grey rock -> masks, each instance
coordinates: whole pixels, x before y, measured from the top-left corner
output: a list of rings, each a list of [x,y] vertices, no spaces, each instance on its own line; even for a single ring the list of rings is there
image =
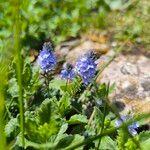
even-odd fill
[[[150,77],[144,77],[146,78],[142,78],[141,81],[141,85],[145,91],[150,91]]]
[[[125,62],[121,68],[121,72],[126,75],[128,74],[129,75],[139,75],[139,70],[137,65],[127,62],[126,64]]]

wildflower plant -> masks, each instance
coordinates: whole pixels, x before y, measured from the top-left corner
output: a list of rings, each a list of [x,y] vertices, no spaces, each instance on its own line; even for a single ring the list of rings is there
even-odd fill
[[[38,58],[38,63],[43,71],[46,72],[47,72],[53,69],[55,66],[57,62],[56,57],[54,54],[52,46],[50,42],[46,43],[44,43],[42,50],[41,50],[39,55]]]
[[[69,80],[69,81],[74,79],[76,75],[76,74],[74,70],[72,65],[70,64],[65,64],[63,69],[60,74],[60,77],[65,80]]]
[[[95,62],[95,60],[92,54],[93,53],[89,53],[85,55],[78,60],[75,65],[75,70],[80,77],[81,75],[81,77],[83,81],[85,85],[86,83],[86,85],[91,82],[94,77],[96,73],[96,66],[97,66]]]
[[[82,149],[110,149],[114,150],[118,148],[123,149],[127,149],[131,147],[135,149],[142,145],[142,139],[144,138],[149,139],[148,133],[139,135],[137,131],[139,126],[136,123],[128,124],[126,117],[123,116],[116,121],[117,128],[113,123],[118,116],[117,112],[113,108],[109,99],[109,93],[112,92],[114,85],[102,83],[100,84],[96,83],[97,74],[95,59],[91,53],[85,55],[78,59],[74,66],[69,64],[64,65],[62,70],[59,75],[51,74],[52,70],[54,70],[56,65],[56,59],[54,52],[50,43],[44,43],[42,51],[40,51],[38,58],[38,64],[43,71],[43,72],[40,71],[36,64],[31,65],[29,61],[25,60],[23,68],[22,77],[23,98],[24,118],[22,122],[24,126],[24,133],[20,128],[21,126],[18,105],[18,87],[15,73],[12,67],[10,71],[12,78],[9,75],[8,88],[6,94],[7,99],[12,101],[6,101],[6,107],[4,117],[6,121],[5,130],[6,138],[8,145],[11,144],[13,149],[17,149],[21,148],[28,149],[62,149],[69,150],[81,148]],[[122,126],[123,122],[129,131],[128,133]],[[40,76],[43,73],[48,76]],[[51,78],[48,77],[50,74]],[[45,81],[47,81],[45,85]]]
[[[134,122],[128,126],[128,130],[131,135],[135,136],[137,133],[137,131],[135,130],[137,130],[139,126],[137,122]],[[127,119],[127,117],[123,115],[122,114],[121,118],[116,121],[116,126],[117,128],[121,126],[123,122],[125,122]]]

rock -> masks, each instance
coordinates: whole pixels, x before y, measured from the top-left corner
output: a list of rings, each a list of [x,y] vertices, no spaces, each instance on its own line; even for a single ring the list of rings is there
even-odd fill
[[[86,41],[84,42],[70,51],[67,55],[66,58],[66,60],[68,63],[75,64],[75,62],[76,62],[78,58],[82,56],[88,52],[89,52],[89,50],[93,51],[95,53],[100,56],[101,55],[107,52],[109,48],[105,45],[103,44],[95,43],[91,41]]]
[[[121,71],[123,74],[127,74],[130,75],[128,74],[133,75],[138,75],[139,74],[139,70],[138,66],[135,65],[127,62],[128,63],[126,63],[121,67]]]
[[[102,43],[102,44],[88,40],[84,41],[84,40],[79,41],[81,42],[77,41],[75,42],[77,43],[73,43],[72,41],[73,46],[72,47],[70,43],[64,44],[59,45],[61,46],[57,46],[55,51],[57,56],[59,57],[57,58],[64,58],[68,63],[75,64],[75,63],[79,57],[80,57],[90,51],[92,51],[98,56],[100,56],[105,53],[108,52],[109,48],[107,44]]]
[[[63,42],[55,48],[55,52],[58,57],[59,58],[63,58],[68,54],[71,49],[79,45],[80,45],[80,43],[84,40],[76,39],[74,40]]]
[[[142,78],[141,81],[141,85],[144,89],[146,91],[150,91],[150,76],[148,77]]]
[[[125,76],[124,80],[123,77],[119,82],[120,86],[118,86],[118,90],[119,88],[121,92],[125,95],[131,96],[136,94],[137,93],[138,85],[137,81],[135,80],[136,79],[131,77],[133,76]]]
[[[105,82],[106,83],[110,82],[111,84],[115,83],[117,85],[113,94],[111,94],[110,99],[111,102],[116,104],[116,102],[124,103],[125,107],[124,108],[119,105],[115,105],[118,107],[118,111],[121,111],[121,113],[126,114],[130,112],[137,113],[150,113],[150,61],[146,56],[140,55],[142,56],[125,55],[125,56],[120,54],[102,73],[99,77],[98,76],[97,82],[101,83]],[[98,68],[100,69],[101,68],[101,64],[105,64],[108,60],[103,58],[101,61],[99,60]],[[106,59],[107,55],[107,53],[105,57]],[[145,65],[146,69],[144,67]]]

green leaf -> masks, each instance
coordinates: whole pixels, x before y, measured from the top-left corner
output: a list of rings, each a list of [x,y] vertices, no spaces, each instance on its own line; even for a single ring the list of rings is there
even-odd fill
[[[34,117],[36,118],[27,118],[26,121],[26,125],[25,123],[26,129],[26,133],[27,133],[26,135],[27,139],[33,142],[39,143],[43,143],[47,141],[51,138],[52,135],[57,134],[57,133],[59,129],[59,121],[55,120],[55,116],[54,118],[52,117],[50,121],[49,122],[49,123],[46,122],[42,124],[38,124],[39,121],[38,118]]]
[[[23,84],[25,87],[28,86],[29,83],[32,77],[32,71],[31,67],[29,63],[27,63],[24,68],[22,76],[23,81],[22,79],[23,83]]]
[[[141,132],[139,135],[140,144],[142,148],[142,150],[149,150],[150,146],[150,131],[144,131],[146,132]]]
[[[65,86],[66,83],[65,80],[62,80],[58,78],[56,78],[52,80],[51,81],[49,84],[49,88],[52,89],[56,89],[62,91],[61,86]]]
[[[110,150],[116,150],[117,146],[116,142],[112,140],[109,136],[106,136],[102,138],[101,143],[99,149],[103,150],[107,150],[105,149]]]
[[[36,121],[36,117],[35,119],[31,118],[26,118],[25,127],[26,125],[26,132],[28,140],[31,140],[35,142],[39,142],[40,140],[40,138],[38,134],[38,125]]]
[[[67,135],[65,134],[64,134],[68,127],[68,124],[66,123],[62,125],[56,137],[55,142],[57,142],[61,139]]]
[[[12,118],[12,120],[11,118],[7,124],[6,124],[5,128],[5,132],[8,137],[12,136],[11,135],[16,129],[19,125],[17,119],[18,118]]]
[[[68,92],[70,94],[68,95],[72,95],[71,96],[75,94],[75,93],[80,91],[81,81],[81,79],[76,77],[72,82],[67,84],[66,86],[66,84],[61,86],[61,90],[64,92]]]
[[[11,78],[8,83],[8,88],[9,86],[8,93],[11,94],[12,97],[18,97],[18,87],[16,78]]]
[[[58,133],[58,135],[65,133],[66,129],[67,131],[68,125],[67,123],[66,123],[62,125]]]
[[[44,123],[44,124],[39,126],[38,129],[38,135],[36,136],[40,136],[40,142],[45,142],[49,140],[51,136],[57,134],[59,127],[58,129],[58,125],[56,121],[54,120],[52,121],[48,124],[49,123]]]
[[[70,103],[71,99],[68,94],[64,94],[66,95],[62,95],[64,96],[60,99],[59,104],[59,108],[60,112],[62,115],[63,116],[68,112],[66,111],[70,108],[71,102]]]
[[[115,89],[116,85],[114,82],[111,86],[110,84],[109,90],[109,94],[113,93]]]
[[[68,124],[86,124],[88,121],[86,116],[79,114],[78,114],[71,116],[72,117],[68,120]]]
[[[54,106],[52,101],[56,101],[56,99],[54,98],[50,99],[48,99],[44,100],[39,109],[38,110],[37,114],[38,118],[39,124],[50,123],[50,121],[55,119],[55,114],[56,116],[55,111],[56,113],[56,108]]]
[[[103,98],[102,99],[106,97],[107,95],[108,97],[109,91],[109,83],[107,86],[104,82],[103,84],[100,84],[99,88],[98,86],[99,98]]]

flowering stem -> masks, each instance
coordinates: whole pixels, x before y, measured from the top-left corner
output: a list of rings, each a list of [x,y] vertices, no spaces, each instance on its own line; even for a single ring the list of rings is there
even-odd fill
[[[65,88],[66,92],[68,88],[67,89],[69,81],[67,78]]]

